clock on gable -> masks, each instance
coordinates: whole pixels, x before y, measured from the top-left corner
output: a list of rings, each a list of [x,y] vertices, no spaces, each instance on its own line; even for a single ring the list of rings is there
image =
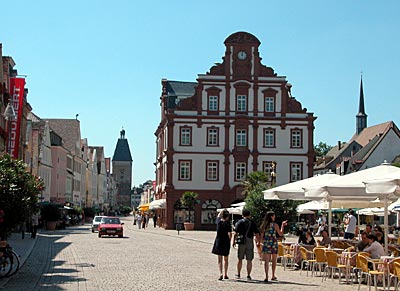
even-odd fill
[[[247,57],[247,53],[244,51],[239,51],[237,55],[238,59],[241,60],[245,60]]]

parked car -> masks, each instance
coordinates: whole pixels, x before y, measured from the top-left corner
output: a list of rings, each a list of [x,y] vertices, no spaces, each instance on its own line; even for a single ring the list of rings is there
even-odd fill
[[[98,231],[98,227],[100,223],[102,218],[106,216],[95,216],[92,221],[91,228],[92,232]]]
[[[98,227],[98,236],[100,239],[103,235],[116,236],[117,236],[121,238],[123,237],[123,224],[118,217],[103,217]]]

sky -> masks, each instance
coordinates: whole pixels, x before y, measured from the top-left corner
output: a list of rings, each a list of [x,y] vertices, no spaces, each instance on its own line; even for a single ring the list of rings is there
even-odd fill
[[[112,157],[121,129],[125,129],[133,159],[133,186],[155,178],[155,132],[160,120],[161,78],[179,81],[196,81],[197,75],[206,73],[217,62],[221,62],[225,51],[224,41],[232,32],[245,31],[257,36],[261,43],[259,50],[263,64],[272,67],[279,76],[285,76],[292,85],[292,95],[315,117],[314,145],[321,141],[331,145],[350,140],[355,131],[358,109],[361,71],[364,85],[365,108],[369,126],[392,120],[399,126],[400,98],[398,88],[400,61],[400,1],[339,0],[335,1],[288,0],[284,1],[261,0],[257,1],[221,0],[185,1],[76,0],[62,1],[39,0],[21,0],[0,2],[1,19],[0,41],[3,45],[3,56],[13,56],[19,75],[26,75],[26,86],[29,90],[28,100],[35,114],[42,118],[74,118],[78,113],[81,126],[81,135],[93,146],[105,146],[105,157]]]

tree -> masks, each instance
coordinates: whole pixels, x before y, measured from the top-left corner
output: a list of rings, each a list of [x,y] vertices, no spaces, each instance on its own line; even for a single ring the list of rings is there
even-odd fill
[[[194,192],[188,191],[187,191],[183,193],[181,198],[180,199],[181,205],[187,207],[189,211],[189,218],[188,216],[189,222],[193,222],[195,221],[191,221],[191,213],[194,209],[195,205],[199,202],[197,200],[198,194]]]
[[[242,184],[245,188],[243,192],[245,195],[246,209],[248,209],[257,225],[260,226],[263,219],[267,211],[274,211],[276,215],[276,219],[279,224],[282,220],[287,220],[293,222],[296,220],[297,214],[296,210],[297,206],[300,202],[291,200],[265,200],[264,198],[263,191],[272,187],[268,183],[268,178],[265,172],[253,172],[248,174]]]
[[[317,157],[322,157],[326,155],[333,147],[333,146],[328,145],[324,142],[319,142],[319,144],[314,146],[314,150],[316,154]]]
[[[7,153],[0,157],[0,208],[4,213],[4,221],[0,223],[0,238],[4,240],[8,237],[14,227],[27,220],[36,209],[37,201],[38,196],[44,188],[43,180],[31,174],[26,171],[26,164],[22,161],[12,159]]]

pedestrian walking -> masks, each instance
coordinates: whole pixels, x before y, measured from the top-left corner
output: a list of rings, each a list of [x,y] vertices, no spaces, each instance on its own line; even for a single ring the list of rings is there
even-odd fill
[[[228,268],[228,258],[230,250],[231,232],[232,228],[229,221],[230,216],[228,211],[225,209],[218,214],[217,221],[217,233],[212,250],[212,253],[218,255],[218,263],[220,274],[219,280],[225,279],[229,279],[227,274]],[[224,265],[223,263],[224,260]]]
[[[137,214],[137,221],[138,229],[141,229],[142,221],[142,216],[139,212],[139,214]]]
[[[269,263],[272,262],[272,275],[271,280],[275,281],[277,279],[275,275],[276,266],[277,262],[278,244],[277,235],[283,236],[284,228],[287,224],[287,220],[282,222],[281,229],[275,221],[275,212],[269,211],[265,216],[263,221],[261,225],[261,235],[263,238],[263,244],[262,251],[264,263],[265,276],[264,282],[268,282]]]
[[[147,224],[147,215],[143,214],[142,217],[142,229],[145,229]]]
[[[154,228],[156,228],[158,216],[159,215],[155,214],[153,216],[153,220]]]
[[[254,237],[256,240],[256,245],[259,246],[260,244],[260,232],[255,222],[250,219],[250,211],[246,209],[243,209],[242,214],[243,218],[238,221],[235,226],[235,232],[233,242],[234,249],[237,243],[238,245],[238,250],[237,254],[238,258],[236,278],[239,279],[240,277],[243,261],[244,258],[246,258],[247,275],[247,279],[251,281],[252,261],[254,258]]]
[[[39,213],[36,211],[32,214],[31,219],[31,238],[36,238],[37,230],[39,222]]]

